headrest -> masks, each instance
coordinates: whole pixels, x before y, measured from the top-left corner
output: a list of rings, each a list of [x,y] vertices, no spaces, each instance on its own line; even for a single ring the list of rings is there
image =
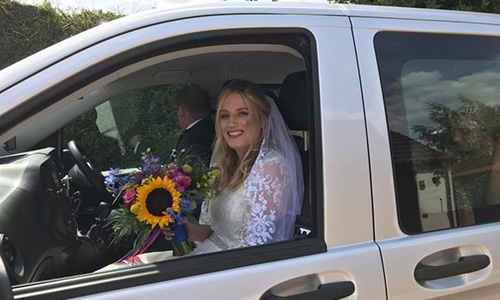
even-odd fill
[[[227,80],[223,83],[223,84],[221,88],[221,90],[225,87],[232,81],[235,79],[229,79]]]
[[[268,96],[272,98],[275,102],[277,101],[277,97],[273,91],[269,90],[263,90],[263,93]],[[229,84],[233,79],[227,79],[223,84],[221,90]]]
[[[305,71],[290,74],[285,78],[280,89],[278,100],[276,103],[282,115],[290,129],[291,130],[301,130],[308,131],[308,106],[307,87]]]

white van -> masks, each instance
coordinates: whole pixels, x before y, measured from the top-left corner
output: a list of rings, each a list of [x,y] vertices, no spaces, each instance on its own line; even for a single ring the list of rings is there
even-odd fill
[[[223,3],[170,10],[154,10],[108,22],[46,49],[0,72],[0,221],[0,298],[9,299],[296,299],[500,299],[500,121],[500,16],[490,14],[333,4],[285,3]],[[88,230],[102,211],[97,206],[108,198],[99,173],[111,167],[134,167],[128,149],[129,129],[139,123],[150,129],[146,134],[164,150],[172,148],[171,140],[180,130],[169,116],[176,115],[172,98],[181,86],[195,82],[208,91],[214,102],[225,81],[236,78],[251,80],[273,94],[300,148],[306,183],[306,193],[301,216],[297,216],[297,235],[288,241],[160,262],[100,273],[92,272],[110,262],[110,249]],[[67,152],[67,142],[74,139],[79,146]],[[84,148],[88,154],[84,158],[77,149]]]

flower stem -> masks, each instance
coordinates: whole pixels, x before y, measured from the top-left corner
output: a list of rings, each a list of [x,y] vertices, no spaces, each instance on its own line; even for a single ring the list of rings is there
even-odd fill
[[[181,256],[185,255],[189,253],[193,250],[191,243],[187,240],[185,240],[180,242],[172,244],[173,252],[173,256]]]

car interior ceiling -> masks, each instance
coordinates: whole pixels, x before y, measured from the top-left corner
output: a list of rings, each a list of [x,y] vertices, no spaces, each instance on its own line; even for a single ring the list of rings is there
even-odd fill
[[[175,83],[196,83],[208,90],[214,104],[223,82],[229,78],[243,78],[263,84],[280,84],[288,74],[304,70],[304,62],[301,56],[291,48],[285,47],[288,52],[268,51],[244,51],[211,53],[192,55],[158,63],[136,70],[138,67],[129,68],[128,71],[118,71],[115,76],[109,76],[81,89],[58,102],[54,107],[48,107],[46,115],[42,118],[36,116],[27,120],[26,125],[18,126],[3,136],[7,139],[0,141],[2,144],[15,135],[17,149],[13,153],[29,150],[39,143],[43,143],[43,139],[51,135],[64,125],[82,113],[91,109],[100,103],[127,91],[150,86]],[[6,155],[10,153],[0,148],[0,155]],[[29,125],[36,122],[37,126]],[[103,80],[109,81],[103,85]],[[268,73],[264,70],[273,70]],[[218,68],[213,68],[214,64]],[[284,50],[278,47],[280,51]]]

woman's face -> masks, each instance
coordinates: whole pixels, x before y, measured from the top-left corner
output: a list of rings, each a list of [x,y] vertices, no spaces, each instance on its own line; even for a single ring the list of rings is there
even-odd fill
[[[250,109],[244,100],[241,94],[235,92],[227,95],[223,100],[219,113],[219,128],[222,136],[229,146],[231,148],[236,151],[236,152],[240,160],[243,157],[250,147],[253,144],[260,138],[262,123],[255,108],[250,114]]]

